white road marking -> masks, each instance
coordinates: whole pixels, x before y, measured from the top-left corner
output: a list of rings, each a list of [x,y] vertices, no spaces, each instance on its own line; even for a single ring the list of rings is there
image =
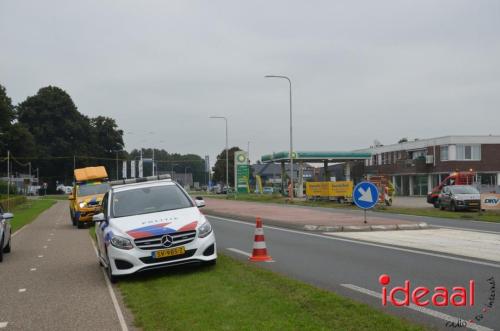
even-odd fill
[[[325,233],[332,236],[365,241],[408,248],[419,249],[425,248],[425,250],[477,259],[487,260],[498,263],[500,262],[500,233],[493,234],[469,231],[465,231],[457,229],[437,228],[439,229],[426,229],[417,231],[409,230],[387,231],[345,232],[337,232]]]
[[[31,268],[30,271],[36,271],[38,269],[36,268]]]
[[[112,285],[109,280],[103,267],[102,269],[101,267],[103,274],[110,296],[112,301],[119,321],[122,331],[128,331],[128,328],[124,318],[123,313],[117,299],[113,289]],[[97,258],[99,258],[97,248],[92,238],[90,238],[95,253]]]
[[[43,258],[43,255],[38,255],[38,258]]]
[[[45,249],[49,246],[46,245],[44,245],[43,248]]]
[[[253,255],[249,253],[235,248],[227,248],[227,250],[229,250],[239,254],[244,255],[248,257],[250,257]],[[267,263],[271,263],[276,262],[273,260],[269,260],[271,261],[262,261]]]
[[[247,252],[234,248],[228,248],[226,249],[236,253],[247,256],[247,257],[251,257],[251,254]]]
[[[0,322],[0,328],[6,328],[8,324],[8,322]]]
[[[447,259],[464,262],[481,265],[497,268],[500,268],[500,264],[491,263],[482,261],[478,261],[470,259],[428,252],[385,245],[366,242],[336,237],[325,235],[309,233],[304,232],[300,231],[265,225],[264,228],[267,228],[307,236],[353,243],[356,244],[368,246],[383,248],[394,250],[407,252],[417,254],[430,256]],[[255,225],[251,223],[242,221],[219,217],[217,216],[205,215],[211,218],[246,225],[250,227],[254,227]]]
[[[23,292],[26,292],[26,289],[24,288],[22,288],[17,291],[21,293]]]
[[[409,309],[417,311],[445,321],[457,322],[458,318],[424,307],[421,307],[410,303],[410,305],[405,307]],[[342,286],[361,293],[380,299],[382,299],[382,294],[374,291],[351,284],[340,284]],[[495,330],[473,323],[467,322],[467,328],[474,330],[481,331],[493,331]]]
[[[46,240],[49,242],[52,240],[50,238]]]

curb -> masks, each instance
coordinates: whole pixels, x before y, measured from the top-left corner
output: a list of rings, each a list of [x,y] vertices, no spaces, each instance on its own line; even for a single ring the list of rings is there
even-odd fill
[[[305,225],[304,224],[303,230],[309,231],[328,232],[346,232],[381,231],[388,231],[407,230],[411,230],[428,229],[429,225],[423,222],[416,224],[405,224],[383,225],[366,225],[332,226]]]
[[[429,228],[428,224],[424,222],[409,224],[379,225],[348,225],[344,226],[340,225],[306,225],[292,224],[281,221],[270,219],[265,219],[266,225],[276,226],[286,228],[311,232],[355,232],[378,231],[414,230],[425,229]],[[255,217],[247,217],[230,213],[218,212],[211,210],[206,210],[205,215],[226,218],[231,218],[250,223],[255,223]]]

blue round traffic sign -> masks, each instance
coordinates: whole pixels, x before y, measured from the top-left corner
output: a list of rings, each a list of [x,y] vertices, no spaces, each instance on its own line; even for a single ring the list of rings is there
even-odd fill
[[[374,207],[377,203],[379,198],[379,194],[378,189],[373,183],[364,181],[366,182],[361,182],[356,185],[353,191],[353,200],[356,206],[362,209],[370,209]]]

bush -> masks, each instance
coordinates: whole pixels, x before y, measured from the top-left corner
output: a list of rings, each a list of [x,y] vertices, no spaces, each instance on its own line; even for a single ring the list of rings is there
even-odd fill
[[[7,186],[8,186],[6,181],[0,181],[0,194],[7,194]],[[13,184],[11,182],[10,187],[10,194],[17,194],[17,187]]]
[[[26,202],[27,198],[24,196],[15,196],[8,199],[4,199],[0,200],[0,204],[5,208],[7,208],[7,206],[9,206],[9,210],[12,210],[13,208]]]

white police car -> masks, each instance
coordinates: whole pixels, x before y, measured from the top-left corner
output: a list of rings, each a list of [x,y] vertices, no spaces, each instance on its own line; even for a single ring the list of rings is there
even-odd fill
[[[157,176],[139,179],[111,182],[111,188],[105,195],[103,199],[103,213],[94,216],[100,264],[105,267],[111,281],[116,281],[118,276],[130,274],[147,270],[191,263],[215,264],[217,257],[215,237],[211,226],[199,209],[206,204],[201,198],[191,199],[181,186],[170,180],[168,176]]]

